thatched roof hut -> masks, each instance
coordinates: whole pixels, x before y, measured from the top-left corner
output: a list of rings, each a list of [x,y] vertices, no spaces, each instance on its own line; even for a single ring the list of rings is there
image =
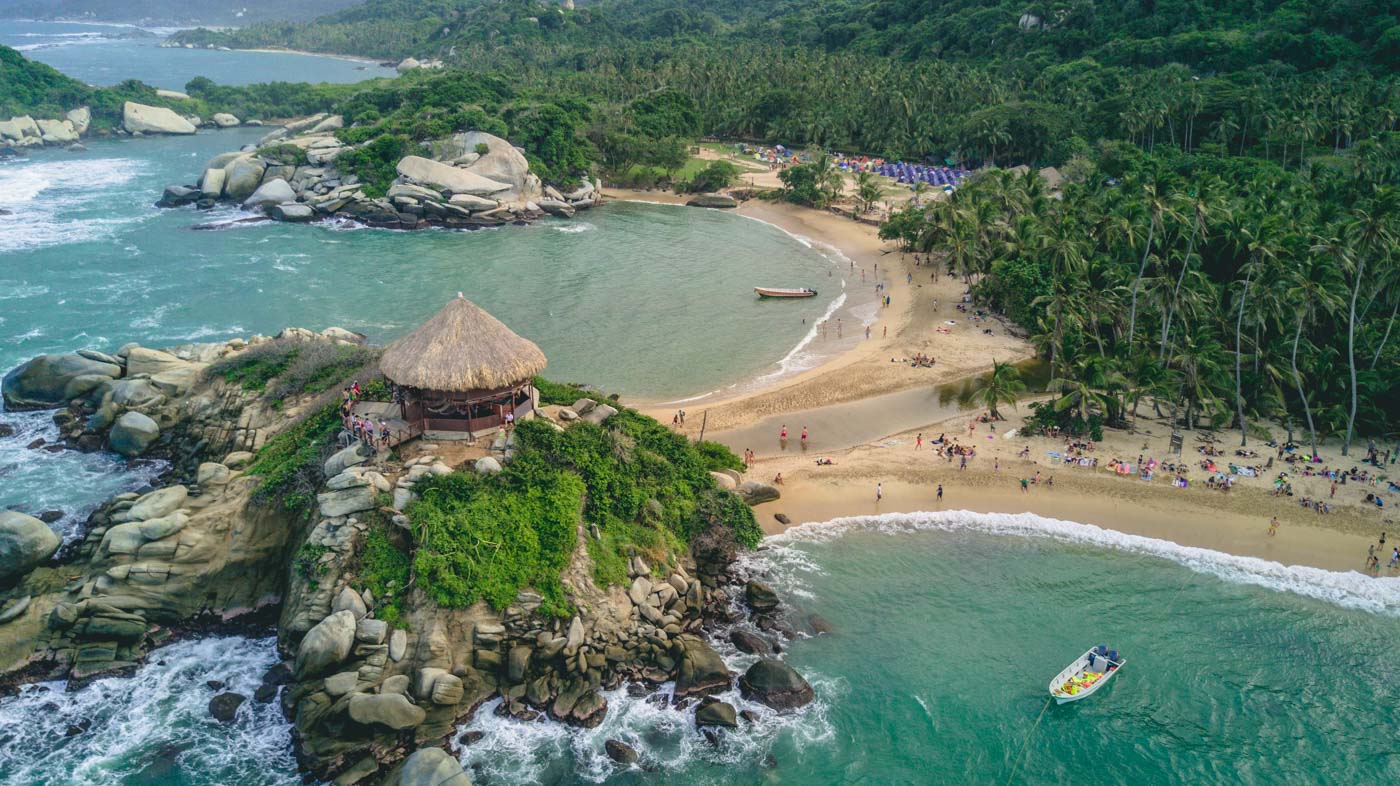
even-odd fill
[[[467,299],[460,292],[445,307],[416,330],[392,343],[380,358],[380,368],[387,379],[401,386],[426,390],[461,392],[504,389],[530,381],[546,367],[546,357],[537,345],[515,333],[494,317]]]

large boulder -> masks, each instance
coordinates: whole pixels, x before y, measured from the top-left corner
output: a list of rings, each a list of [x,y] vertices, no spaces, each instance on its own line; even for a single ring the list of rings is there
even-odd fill
[[[536,181],[531,188],[528,161],[522,152],[505,139],[480,131],[471,131],[452,137],[453,144],[460,144],[463,153],[480,153],[479,157],[464,168],[468,171],[496,181],[512,184],[517,193],[516,199],[529,200],[538,198],[543,194]],[[481,152],[481,146],[485,146],[485,152]]]
[[[348,706],[350,717],[357,722],[366,725],[379,724],[395,730],[413,728],[423,723],[426,718],[426,711],[410,702],[403,694],[392,693],[375,695],[363,694],[356,694],[351,697]]]
[[[123,127],[128,133],[163,134],[195,134],[196,128],[187,120],[168,108],[150,106],[128,101],[123,105]]]
[[[0,585],[15,581],[46,560],[57,550],[61,543],[59,537],[41,520],[21,513],[0,509]]]
[[[316,495],[321,516],[329,518],[344,516],[376,507],[375,490],[373,486],[364,485],[324,492]]]
[[[419,184],[458,194],[486,197],[510,191],[513,186],[509,183],[494,180],[476,173],[457,168],[434,160],[417,156],[407,156],[398,163],[397,168],[399,174]]]
[[[265,162],[251,156],[245,156],[236,159],[225,166],[224,191],[225,197],[232,200],[244,200],[254,193],[260,186],[266,167]]]
[[[267,207],[267,214],[275,220],[294,223],[303,223],[312,221],[315,217],[314,211],[310,206],[294,202],[290,202]]]
[[[240,125],[241,121],[234,115],[226,113],[214,113],[212,117],[214,124],[220,128],[228,128]]]
[[[711,726],[730,728],[736,728],[738,724],[734,706],[726,702],[720,701],[712,701],[698,708],[695,715],[695,722],[698,727]]]
[[[675,695],[679,697],[720,693],[730,689],[732,676],[720,655],[702,638],[687,633],[675,638],[673,653],[679,663],[679,672],[676,680]]]
[[[123,409],[144,408],[158,405],[166,400],[166,395],[147,379],[122,379],[111,384],[110,391],[110,399],[111,403]]]
[[[737,492],[744,502],[752,506],[780,499],[780,493],[774,486],[756,481],[746,481],[738,486]]]
[[[127,411],[114,423],[108,435],[108,445],[111,450],[128,457],[135,457],[145,453],[160,436],[160,429],[158,424],[148,416],[136,411]]]
[[[188,361],[183,360],[169,353],[158,350],[138,346],[130,349],[127,358],[127,375],[134,376],[144,374],[153,376],[168,371],[185,367],[189,365]]]
[[[224,692],[216,695],[209,701],[208,708],[210,715],[223,724],[230,724],[234,722],[238,708],[246,701],[246,697],[240,694],[231,692]]]
[[[91,113],[89,107],[83,106],[66,113],[66,118],[73,126],[75,132],[80,136],[86,133],[91,123]]]
[[[343,449],[334,454],[324,462],[323,467],[324,475],[328,478],[336,477],[351,467],[364,463],[368,458],[361,449],[359,443]]]
[[[472,786],[460,763],[445,751],[439,748],[424,748],[416,751],[407,757],[399,768],[386,783],[401,786]]]
[[[295,660],[294,671],[298,678],[304,679],[321,675],[342,663],[349,655],[353,646],[357,619],[351,611],[339,611],[328,616],[309,630],[300,643]]]
[[[79,135],[70,120],[53,120],[41,119],[36,121],[41,133],[42,140],[48,144],[70,144],[78,141]]]
[[[405,73],[412,70],[417,69],[422,67],[421,62],[415,58],[411,57],[408,57],[399,62],[395,69],[400,73]]]
[[[740,677],[739,684],[742,695],[747,699],[758,701],[774,709],[783,710],[799,708],[811,702],[814,697],[813,688],[804,678],[784,662],[766,658],[755,663]]]
[[[775,611],[780,603],[778,596],[767,584],[754,580],[749,580],[745,586],[745,597],[748,605],[754,612],[765,613]]]
[[[7,373],[0,387],[7,408],[16,410],[53,408],[65,405],[72,399],[86,395],[95,388],[94,378],[116,379],[123,374],[119,366],[72,354],[37,356]]]
[[[693,197],[686,202],[687,206],[710,208],[738,208],[738,202],[731,196],[720,194],[702,194]]]
[[[481,211],[492,210],[500,206],[499,202],[495,200],[476,196],[469,194],[458,193],[453,195],[449,201],[450,205],[461,207],[470,211]]]
[[[183,507],[189,496],[188,489],[182,485],[176,485],[155,490],[138,498],[125,514],[128,521],[144,521],[163,518]]]
[[[261,210],[285,203],[294,203],[296,199],[296,193],[284,178],[274,178],[264,182],[253,191],[242,203],[242,208],[250,210]]]
[[[199,182],[199,187],[204,197],[216,199],[222,195],[226,177],[226,171],[221,168],[206,169]]]
[[[7,121],[0,121],[0,139],[16,142],[20,142],[29,137],[38,139],[41,135],[38,126],[32,118],[26,115],[14,117]]]

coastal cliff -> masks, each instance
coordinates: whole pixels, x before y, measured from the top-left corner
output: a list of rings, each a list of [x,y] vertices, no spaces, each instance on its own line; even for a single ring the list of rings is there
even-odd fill
[[[758,537],[752,514],[733,492],[732,457],[697,447],[650,419],[565,386],[547,386],[540,417],[520,423],[511,435],[470,447],[413,440],[393,447],[337,443],[336,380],[353,378],[376,390],[375,351],[349,331],[287,329],[277,336],[155,350],[129,344],[111,355],[94,351],[36,358],[7,375],[3,393],[11,408],[53,408],[66,445],[74,449],[117,449],[171,463],[160,488],[119,495],[91,515],[80,538],[64,547],[36,535],[35,519],[13,512],[0,524],[0,544],[29,543],[30,550],[0,550],[0,684],[67,678],[70,684],[132,672],[151,648],[183,635],[231,625],[275,626],[283,657],[251,698],[223,691],[209,702],[214,717],[231,717],[243,701],[278,702],[292,723],[295,752],[304,770],[337,783],[436,783],[464,777],[454,759],[437,749],[486,700],[499,695],[501,713],[592,727],[607,713],[603,692],[627,684],[644,691],[674,680],[674,702],[695,707],[696,728],[713,736],[735,727],[735,707],[712,696],[732,689],[737,678],[709,642],[750,608],[775,641],[792,632],[773,614],[777,601],[765,587],[742,592],[733,560]],[[745,696],[781,710],[810,701],[810,686],[780,663],[764,660],[738,683]],[[772,652],[770,642],[748,633],[745,652]],[[621,763],[636,760],[620,743],[608,747]]]

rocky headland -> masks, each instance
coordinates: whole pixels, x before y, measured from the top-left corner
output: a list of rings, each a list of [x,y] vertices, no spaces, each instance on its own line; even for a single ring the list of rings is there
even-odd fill
[[[738,688],[745,698],[785,712],[812,701],[811,685],[774,656],[797,627],[771,589],[740,574],[741,526],[757,526],[735,494],[737,472],[684,470],[687,509],[672,509],[653,497],[640,506],[634,526],[687,533],[682,541],[667,533],[654,547],[627,549],[610,582],[595,568],[612,543],[581,505],[574,517],[574,543],[558,576],[563,595],[523,585],[506,603],[449,604],[413,561],[437,523],[416,504],[424,484],[485,490],[516,461],[561,463],[550,437],[606,440],[617,462],[641,461],[665,476],[666,456],[695,462],[696,448],[651,420],[588,396],[543,406],[538,417],[471,451],[413,440],[389,450],[336,440],[338,384],[299,389],[284,380],[298,365],[250,385],[250,374],[277,358],[328,358],[360,364],[350,374],[372,386],[374,350],[350,331],[287,329],[277,336],[158,349],[128,345],[110,354],[91,350],[35,358],[4,377],[3,392],[9,409],[53,408],[68,447],[166,458],[171,466],[158,488],[118,495],[91,514],[79,539],[65,547],[43,521],[11,510],[0,517],[0,685],[67,678],[71,687],[97,677],[129,674],[150,650],[179,636],[241,623],[275,626],[283,658],[252,697],[220,692],[210,697],[210,714],[226,721],[244,701],[278,702],[292,723],[295,753],[305,771],[338,784],[468,784],[467,776],[442,746],[484,701],[500,696],[499,712],[586,726],[599,724],[608,708],[604,692],[625,685],[644,692],[674,681],[674,701],[713,744],[746,730],[744,714],[714,696]],[[742,675],[734,674],[714,646],[721,641],[762,658]],[[637,765],[637,752],[612,740],[607,751],[622,767]],[[777,496],[774,489],[747,484],[737,489],[748,502]]]
[[[457,229],[477,229],[532,221],[547,215],[566,218],[601,202],[601,183],[586,180],[564,194],[532,173],[525,154],[505,139],[480,131],[470,131],[423,143],[419,154],[403,156],[395,165],[396,175],[382,196],[372,197],[357,175],[337,168],[337,158],[354,148],[335,135],[345,125],[342,116],[319,114],[273,130],[256,145],[219,155],[207,162],[196,183],[168,186],[157,206],[174,207],[190,204],[209,209],[219,202],[231,202],[275,220],[295,223],[335,218],[379,228],[418,229],[436,226]]]

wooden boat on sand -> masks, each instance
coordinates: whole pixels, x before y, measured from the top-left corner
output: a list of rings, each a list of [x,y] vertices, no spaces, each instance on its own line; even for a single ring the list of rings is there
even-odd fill
[[[760,297],[769,298],[800,298],[813,297],[818,294],[816,290],[808,288],[778,288],[756,287],[753,289]]]

